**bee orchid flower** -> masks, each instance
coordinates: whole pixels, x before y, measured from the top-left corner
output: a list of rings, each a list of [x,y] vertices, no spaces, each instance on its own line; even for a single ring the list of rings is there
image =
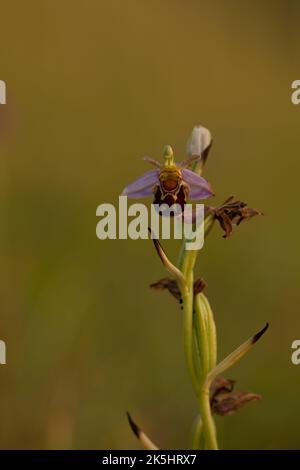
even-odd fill
[[[132,198],[141,198],[149,196],[154,196],[154,204],[166,204],[171,207],[174,204],[179,204],[183,211],[186,200],[202,200],[214,195],[209,183],[202,177],[188,167],[199,162],[206,157],[211,144],[210,133],[204,128],[196,125],[188,142],[188,158],[180,163],[176,164],[174,160],[174,154],[172,149],[168,144],[164,149],[163,155],[164,159],[164,164],[145,156],[144,160],[155,166],[155,169],[149,171],[127,186],[123,191],[122,195]]]

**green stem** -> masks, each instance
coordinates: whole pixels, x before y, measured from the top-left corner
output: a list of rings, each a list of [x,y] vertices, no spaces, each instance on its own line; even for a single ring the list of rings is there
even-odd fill
[[[200,415],[198,415],[193,423],[191,441],[193,451],[194,450],[204,449],[203,434],[203,424]]]
[[[216,362],[216,351],[215,328],[211,310],[208,302],[204,296],[197,295],[195,300],[193,290],[194,268],[198,252],[197,250],[190,250],[184,252],[182,263],[182,274],[186,281],[188,288],[188,292],[183,297],[184,329],[184,343],[188,369],[191,376],[194,389],[196,393],[203,425],[202,430],[205,442],[205,449],[218,450],[215,426],[211,411],[209,389],[206,385],[206,379],[207,375]],[[199,349],[201,353],[200,362],[202,366],[198,378],[194,362],[193,333],[193,326],[194,322],[193,313],[195,310],[196,322],[195,326],[199,340]]]
[[[187,365],[192,381],[193,387],[197,395],[199,390],[199,377],[197,377],[193,354],[193,322],[194,296],[193,291],[194,273],[193,275],[194,266],[198,252],[197,250],[190,250],[184,252],[182,263],[182,274],[186,281],[188,288],[188,293],[182,296],[183,304],[184,328],[184,342]]]
[[[191,376],[192,384],[196,394],[198,394],[199,384],[194,363],[193,350],[193,273],[191,272],[186,280],[188,287],[188,291],[183,297],[183,306],[184,328],[184,345],[187,364],[188,370]]]
[[[218,446],[217,444],[215,424],[211,412],[210,401],[209,390],[203,386],[200,390],[198,399],[200,412],[203,424],[203,433],[205,437],[205,449],[210,450],[218,450]]]
[[[210,213],[205,217],[204,222],[204,240],[210,232],[214,225],[215,219],[213,214]],[[178,268],[182,270],[184,262],[186,252],[185,249],[186,239],[183,239],[182,243],[181,244],[180,250],[177,263]],[[199,251],[195,250],[196,255],[197,257],[198,252]]]

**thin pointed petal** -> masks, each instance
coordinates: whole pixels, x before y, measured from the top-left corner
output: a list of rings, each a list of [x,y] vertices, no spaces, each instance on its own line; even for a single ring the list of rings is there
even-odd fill
[[[186,168],[190,166],[192,166],[192,164],[196,164],[197,163],[201,160],[201,156],[195,155],[188,157],[187,159],[178,163],[178,167],[181,168]]]
[[[138,439],[147,450],[159,450],[159,449],[150,439],[139,427],[133,420],[129,412],[126,412],[129,424],[133,432]]]
[[[149,163],[158,168],[161,168],[162,166],[159,162],[154,159],[150,158],[152,157],[145,156],[144,158],[143,156],[143,160]]]
[[[187,142],[187,154],[190,156],[197,156],[201,157],[201,156],[210,146],[212,141],[211,134],[209,130],[202,126],[199,125],[194,127],[192,132]]]
[[[211,188],[209,183],[202,177],[198,175],[194,172],[188,169],[183,169],[182,174],[183,180],[188,184],[189,188],[189,199],[204,199],[214,195],[214,193]]]
[[[159,183],[158,182],[159,170],[150,170],[136,180],[130,184],[123,190],[122,195],[127,196],[133,198],[140,198],[152,195],[154,186]]]
[[[269,324],[267,323],[264,328],[259,331],[258,333],[251,337],[240,346],[234,351],[230,354],[213,369],[208,375],[206,380],[206,384],[209,388],[211,384],[216,378],[218,376],[237,362],[247,353],[260,338],[265,332],[269,328]]]

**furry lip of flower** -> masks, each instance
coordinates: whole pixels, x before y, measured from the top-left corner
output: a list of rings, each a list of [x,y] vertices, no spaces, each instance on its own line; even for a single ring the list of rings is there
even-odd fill
[[[170,206],[176,203],[180,205],[183,210],[186,200],[199,200],[208,198],[214,194],[208,182],[203,178],[187,167],[203,158],[206,150],[211,144],[210,137],[207,142],[197,148],[191,144],[188,153],[190,153],[189,157],[184,161],[178,164],[175,164],[173,150],[168,144],[163,151],[164,163],[162,164],[148,157],[143,158],[157,168],[147,172],[124,189],[122,195],[134,198],[141,198],[149,196],[154,196],[154,204],[160,204],[164,203]],[[199,129],[204,129],[196,126],[193,131],[192,135],[199,133]]]

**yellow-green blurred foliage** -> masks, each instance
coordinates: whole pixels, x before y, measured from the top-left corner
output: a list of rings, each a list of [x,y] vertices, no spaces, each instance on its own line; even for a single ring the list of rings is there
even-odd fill
[[[220,203],[232,193],[266,215],[240,227],[229,240],[224,240],[218,227],[213,231],[198,262],[197,272],[209,283],[207,294],[215,311],[220,359],[268,321],[271,329],[253,351],[227,374],[238,381],[238,389],[262,393],[263,401],[251,404],[232,417],[216,419],[222,448],[299,448],[300,368],[291,364],[291,341],[300,338],[298,218],[299,182],[300,108],[291,104],[291,82],[299,77],[299,1],[177,0],[13,0],[1,4],[0,57],[0,78],[7,83],[7,106],[0,106],[0,260],[0,336],[7,344],[7,365],[0,367],[0,448],[138,448],[138,444],[126,424],[126,409],[162,448],[187,448],[190,425],[196,413],[196,404],[185,367],[182,340],[182,316],[178,306],[168,294],[151,292],[148,285],[165,274],[150,241],[99,241],[95,235],[97,205],[104,202],[117,203],[121,189],[149,167],[140,158],[146,154],[159,159],[164,144],[172,144],[178,160],[185,157],[185,140],[196,122],[211,129],[214,141],[206,171]],[[164,247],[174,260],[179,245],[165,241]]]

